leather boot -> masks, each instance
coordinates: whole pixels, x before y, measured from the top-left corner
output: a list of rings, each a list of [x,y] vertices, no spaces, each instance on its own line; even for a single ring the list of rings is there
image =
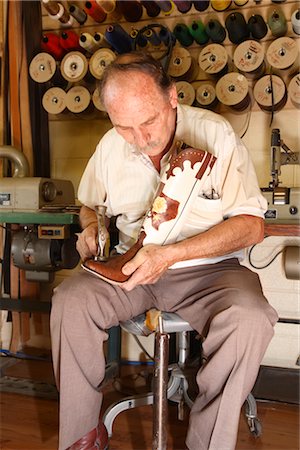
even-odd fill
[[[97,427],[93,429],[88,433],[76,442],[70,447],[66,450],[108,450],[108,434],[105,426],[101,420]]]

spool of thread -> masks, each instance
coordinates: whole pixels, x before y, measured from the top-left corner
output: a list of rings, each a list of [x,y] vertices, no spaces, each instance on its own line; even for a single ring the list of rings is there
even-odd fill
[[[272,112],[281,110],[284,106],[287,100],[287,94],[286,87],[284,82],[279,76],[275,75],[265,75],[257,81],[254,86],[253,92],[255,100],[261,109],[266,112]]]
[[[176,7],[179,12],[184,14],[188,12],[191,8],[192,7],[192,3],[191,1],[183,0],[173,0],[173,3],[174,1]]]
[[[198,44],[203,45],[207,43],[209,39],[209,37],[206,32],[205,27],[201,20],[194,20],[188,28],[189,32],[194,39]]]
[[[253,38],[259,40],[266,36],[268,29],[267,25],[264,20],[262,16],[257,14],[254,14],[249,18],[248,23],[248,27]]]
[[[52,0],[42,0],[42,4],[49,15],[54,16],[58,14],[60,10],[59,3],[59,2]]]
[[[177,83],[176,81],[176,86],[178,102],[181,104],[183,104],[191,106],[193,103],[195,99],[195,90],[193,86],[189,83],[185,81],[178,81]]]
[[[195,9],[201,12],[201,11],[205,11],[209,6],[210,2],[209,0],[197,0],[199,1],[194,1],[192,2],[194,6]]]
[[[171,1],[165,0],[159,0],[155,2],[159,5],[159,6],[164,15],[170,15],[173,10],[174,6],[172,5],[174,5]]]
[[[77,33],[76,34],[73,30],[69,30],[67,31],[63,31],[60,36],[60,39],[59,37],[61,47],[68,51],[76,50],[80,51],[81,49],[79,42],[79,37]]]
[[[291,80],[288,87],[288,94],[289,98],[294,106],[298,109],[300,109],[300,73],[299,73],[295,75]]]
[[[235,65],[237,69],[241,72],[248,78],[256,79],[262,76],[265,71],[264,52],[263,47],[256,41],[252,40],[248,40],[238,45],[234,52],[234,56],[233,60]]]
[[[79,114],[87,111],[91,103],[91,95],[89,91],[86,87],[82,86],[72,86],[68,91],[66,95],[66,106],[69,111],[76,114]]]
[[[158,34],[154,29],[148,28],[149,29],[145,30],[144,35],[149,43],[153,46],[155,47],[159,47],[161,43],[161,40]]]
[[[219,77],[227,73],[228,69],[228,54],[226,50],[222,45],[218,44],[209,44],[202,49],[197,60],[201,70],[208,75],[215,77]]]
[[[133,48],[141,49],[145,49],[149,44],[149,42],[145,35],[142,33],[138,33],[140,32],[136,29],[132,29],[130,33],[130,36],[132,40],[132,44]]]
[[[203,108],[212,110],[213,109],[218,105],[219,101],[216,95],[216,92],[215,88],[212,84],[204,82],[196,89],[196,105]]]
[[[72,17],[81,25],[82,25],[86,22],[87,18],[87,15],[85,11],[77,6],[76,4],[71,4],[69,7],[69,12]]]
[[[98,32],[95,32],[94,36],[94,40],[98,43],[99,48],[110,48],[110,44],[106,41],[105,37],[102,33]]]
[[[153,18],[158,16],[161,10],[161,9],[157,2],[153,1],[145,0],[141,0],[141,4],[143,5],[146,10],[148,16]]]
[[[189,82],[193,81],[196,77],[198,73],[198,67],[196,62],[188,50],[182,47],[175,47],[173,49],[169,64],[168,70],[168,74],[177,81],[183,80]]]
[[[291,17],[291,22],[293,30],[297,35],[300,35],[300,9],[294,11]]]
[[[29,72],[30,76],[35,82],[40,83],[45,83],[55,79],[57,72],[57,64],[53,56],[45,52],[41,52],[34,56],[30,63],[29,68]]]
[[[100,48],[100,42],[95,39],[90,33],[87,32],[80,34],[79,43],[81,47],[81,48],[92,54],[93,53]]]
[[[106,12],[103,9],[95,0],[89,0],[91,1],[86,1],[84,4],[84,9],[88,16],[90,16],[95,22],[100,23],[104,22],[107,16]]]
[[[286,246],[284,250],[284,269],[286,278],[292,280],[299,280],[300,278],[300,247],[295,245],[296,246]]]
[[[283,13],[280,9],[275,9],[269,17],[268,20],[268,25],[270,29],[273,36],[275,37],[279,37],[284,36],[287,32],[287,24],[286,19]]]
[[[58,87],[50,87],[44,94],[42,98],[42,104],[44,108],[49,114],[53,114],[56,115],[62,113],[66,108],[66,92],[62,89]]]
[[[248,3],[248,0],[234,0],[234,4],[237,6],[243,6]]]
[[[176,38],[182,46],[187,47],[191,45],[193,43],[194,39],[190,32],[188,27],[186,24],[182,23],[177,23],[174,28],[173,32]]]
[[[231,108],[232,110],[240,112],[244,111],[250,105],[251,101],[249,93],[249,87],[248,82],[245,76],[236,72],[232,72],[225,75],[219,79],[216,85],[216,95],[219,101],[223,104]]]
[[[132,49],[132,41],[130,35],[123,29],[121,25],[117,24],[113,24],[115,25],[109,25],[106,29],[105,33],[105,37],[107,41],[113,48],[118,53],[122,54],[123,53],[130,52]]]
[[[174,46],[176,42],[176,38],[175,36],[170,30],[165,27],[161,27],[158,33],[160,39],[162,43],[164,43],[167,47],[172,43]]]
[[[293,71],[297,69],[299,61],[298,62],[299,52],[297,42],[293,39],[289,37],[286,36],[275,39],[270,45],[267,50],[266,54],[267,60],[270,65],[274,70],[272,71],[276,72],[281,73],[280,71],[290,69]]]
[[[74,20],[73,18],[65,8],[64,5],[58,2],[54,2],[50,0],[43,0],[43,4],[45,8],[51,10],[51,9],[57,11],[53,14],[49,13],[49,17],[53,19],[53,20],[57,20],[64,26],[70,27],[74,24]]]
[[[121,3],[119,1],[113,0],[96,0],[100,7],[104,10],[107,15],[107,20],[111,22],[118,22],[122,17]]]
[[[211,2],[210,2],[212,7],[215,11],[219,11],[219,12],[227,10],[231,5],[231,0],[211,0]]]
[[[249,38],[250,33],[246,22],[244,16],[240,13],[238,11],[227,16],[225,20],[225,25],[227,29],[228,33],[229,40],[233,43],[235,44],[239,44],[245,40]]]
[[[44,52],[48,53],[52,56],[58,61],[62,59],[66,52],[64,48],[62,47],[60,43],[60,39],[58,35],[54,33],[50,32],[46,32],[42,37],[41,44],[41,48]]]
[[[136,22],[140,20],[142,16],[143,12],[143,8],[141,4],[137,1],[127,0],[125,1],[121,1],[120,6],[121,4],[121,10],[124,17],[126,21],[131,22]]]
[[[92,96],[92,101],[94,105],[97,110],[102,112],[106,112],[106,110],[102,102],[101,103],[100,93],[98,88],[96,88],[93,93]]]
[[[89,69],[94,78],[100,80],[102,77],[105,69],[114,61],[116,57],[115,53],[111,50],[106,48],[102,48],[98,50],[91,56],[91,57],[89,61]]]
[[[82,80],[86,77],[88,70],[88,62],[86,57],[80,52],[76,51],[73,51],[66,54],[61,63],[60,68],[61,73],[64,79],[70,82],[78,82]]]
[[[217,19],[210,19],[205,28],[205,31],[209,38],[215,43],[221,43],[225,40],[226,36],[226,31],[225,29]]]

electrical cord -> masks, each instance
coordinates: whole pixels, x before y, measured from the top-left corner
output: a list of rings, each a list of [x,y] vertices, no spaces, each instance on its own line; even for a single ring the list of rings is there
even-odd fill
[[[250,248],[248,258],[250,266],[256,269],[263,269],[271,265],[278,256],[282,253],[283,253],[284,249],[280,250],[266,265],[261,266],[257,266],[252,263],[251,258],[252,253],[254,249],[257,245],[258,244],[255,244]]]

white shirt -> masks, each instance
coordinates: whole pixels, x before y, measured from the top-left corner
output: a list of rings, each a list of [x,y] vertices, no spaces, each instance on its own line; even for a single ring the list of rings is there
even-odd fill
[[[207,110],[181,105],[177,106],[177,123],[174,141],[182,141],[190,147],[206,150],[217,157],[214,168],[197,198],[177,239],[179,241],[202,232],[230,217],[242,214],[263,217],[267,207],[267,203],[260,190],[254,168],[248,152],[241,140],[237,137],[228,121],[219,115]],[[129,144],[112,128],[103,136],[88,163],[79,185],[78,196],[81,203],[93,209],[95,205],[106,205],[108,217],[117,216],[117,226],[120,232],[119,237],[120,241],[117,250],[123,254],[137,239],[145,212],[151,206],[160,177],[148,156],[138,152]],[[197,259],[175,263],[171,268],[176,268],[211,263],[234,257],[242,258],[243,250],[218,257]],[[164,171],[170,156],[169,152],[161,160],[161,173]]]

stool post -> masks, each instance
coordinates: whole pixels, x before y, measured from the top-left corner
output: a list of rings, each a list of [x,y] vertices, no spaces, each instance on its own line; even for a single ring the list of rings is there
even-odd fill
[[[169,349],[169,335],[162,330],[162,321],[160,321],[159,328],[155,336],[155,356],[154,379],[154,394],[153,417],[153,427],[152,450],[167,450],[167,441],[168,409],[167,401],[168,373]]]

